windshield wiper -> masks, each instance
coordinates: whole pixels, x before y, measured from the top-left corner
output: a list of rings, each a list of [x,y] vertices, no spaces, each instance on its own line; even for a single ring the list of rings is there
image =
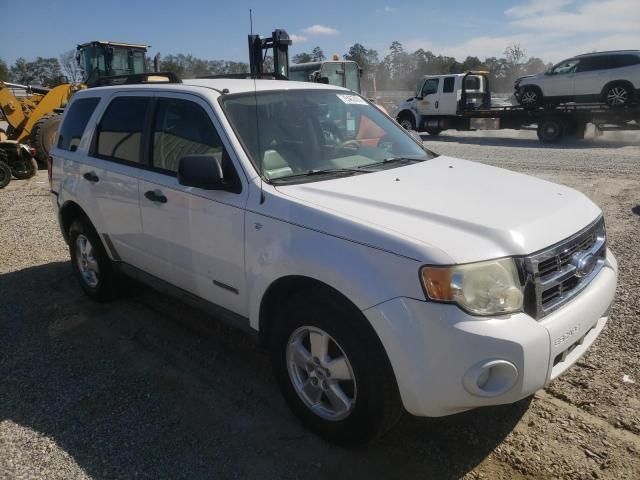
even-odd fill
[[[319,175],[352,174],[372,173],[371,172],[362,168],[328,168],[326,169],[316,169],[307,171],[302,173],[291,175],[275,178],[271,180],[272,182],[279,181],[286,181],[290,179],[303,178]]]
[[[393,157],[391,158],[387,158],[379,162],[363,165],[362,168],[381,165],[385,165],[393,163],[416,162],[421,162],[427,159],[416,159],[405,157]]]

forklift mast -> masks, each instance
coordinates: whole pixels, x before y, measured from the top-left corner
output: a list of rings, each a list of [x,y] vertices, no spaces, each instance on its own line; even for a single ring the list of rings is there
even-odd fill
[[[272,37],[262,38],[258,35],[248,35],[250,66],[250,73],[253,78],[262,78],[265,76],[272,76],[278,79],[288,79],[289,75],[289,67],[288,48],[292,43],[286,31],[281,29],[277,29],[272,32]],[[264,62],[268,49],[273,49],[273,58],[274,72],[266,72]]]

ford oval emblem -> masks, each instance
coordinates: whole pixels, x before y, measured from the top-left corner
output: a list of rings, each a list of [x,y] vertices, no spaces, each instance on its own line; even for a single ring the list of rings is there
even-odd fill
[[[577,269],[575,275],[578,279],[588,275],[592,272],[597,262],[597,257],[590,253],[579,255],[574,255],[570,263]]]

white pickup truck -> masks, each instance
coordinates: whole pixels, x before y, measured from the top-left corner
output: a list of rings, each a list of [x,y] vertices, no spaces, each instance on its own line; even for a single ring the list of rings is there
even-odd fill
[[[354,444],[368,441],[391,428],[403,410],[418,416],[442,416],[482,406],[511,403],[535,393],[565,371],[583,355],[605,327],[616,287],[617,264],[606,244],[605,223],[600,209],[582,194],[567,187],[482,164],[434,154],[363,97],[348,90],[328,85],[270,80],[203,79],[161,84],[139,83],[77,91],[65,112],[51,160],[52,202],[69,248],[73,271],[86,294],[100,302],[113,299],[120,285],[118,274],[130,275],[216,312],[216,316],[258,333],[270,350],[276,379],[289,405],[309,428],[331,441]]]

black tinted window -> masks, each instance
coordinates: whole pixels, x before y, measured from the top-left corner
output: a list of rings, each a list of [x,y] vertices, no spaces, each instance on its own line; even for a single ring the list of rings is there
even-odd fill
[[[596,56],[592,57],[588,57],[581,59],[577,68],[577,72],[585,72],[606,69],[615,68],[615,57],[607,56]]]
[[[223,147],[219,136],[207,113],[198,105],[190,101],[175,99],[158,99],[153,132],[152,163],[154,167],[173,172],[177,172],[180,158],[187,155],[200,154],[207,154],[216,155],[222,162],[222,153]]]
[[[455,77],[448,77],[444,79],[443,88],[443,93],[451,93],[454,91]]]
[[[617,55],[615,58],[615,66],[619,68],[634,65],[640,64],[640,55],[626,54],[622,55]]]
[[[60,129],[57,146],[62,149],[71,151],[75,151],[79,144],[87,123],[99,102],[99,98],[86,98],[74,101],[66,114],[65,119]]]
[[[100,121],[96,147],[97,156],[135,163],[141,163],[140,151],[143,129],[149,103],[149,98],[141,97],[120,97],[113,100]]]

